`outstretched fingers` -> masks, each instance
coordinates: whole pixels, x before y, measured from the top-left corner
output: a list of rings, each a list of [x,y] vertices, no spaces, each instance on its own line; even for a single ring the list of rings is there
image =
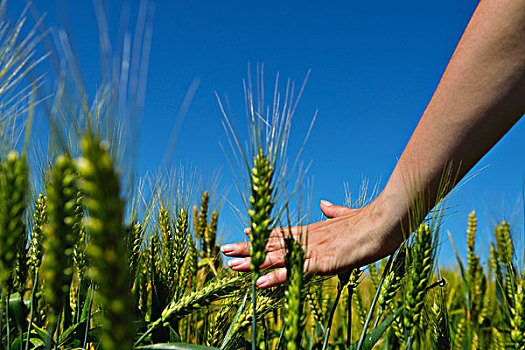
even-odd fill
[[[230,257],[237,256],[249,256],[250,254],[250,242],[240,242],[238,243],[228,244],[221,246],[221,252],[225,255]]]
[[[256,282],[257,287],[263,289],[279,285],[285,283],[287,278],[287,272],[286,268],[280,268],[276,270],[275,270],[264,275],[258,278]]]
[[[285,227],[273,229],[268,239],[266,247],[267,252],[279,251],[284,249],[284,237],[285,237],[291,234],[296,240],[299,237],[303,236],[303,242],[306,235],[306,228],[301,226],[295,226],[297,227],[285,228]],[[240,242],[238,243],[228,244],[221,246],[221,252],[225,255],[230,257],[241,256],[245,257],[250,255],[250,242]],[[246,228],[243,232],[250,238],[250,229]]]
[[[272,287],[280,285],[285,283],[287,279],[287,271],[285,267],[280,268],[272,271],[260,277],[256,282],[257,287],[263,289]],[[316,274],[315,268],[308,268],[310,263],[307,258],[304,263],[304,271],[308,273],[304,277],[309,278]]]
[[[285,266],[285,260],[284,251],[274,251],[276,252],[271,252],[267,254],[264,263],[260,267],[260,269],[272,268],[281,267]],[[228,261],[228,265],[232,270],[246,272],[250,271],[251,257],[242,257],[238,258],[232,259]]]

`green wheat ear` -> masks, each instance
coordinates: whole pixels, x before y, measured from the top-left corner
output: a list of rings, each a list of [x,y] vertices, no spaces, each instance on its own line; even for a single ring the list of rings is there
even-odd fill
[[[0,287],[4,290],[8,291],[11,289],[14,277],[13,272],[16,262],[20,243],[25,235],[25,228],[24,215],[26,204],[26,195],[28,179],[28,173],[25,158],[20,158],[17,152],[14,151],[9,153],[3,164],[0,167],[0,270]]]
[[[379,293],[378,303],[380,311],[383,312],[388,309],[394,298],[399,288],[401,287],[403,278],[405,275],[405,264],[406,256],[405,249],[406,248],[402,247],[395,259],[390,270],[386,276],[381,288],[380,295]]]
[[[405,310],[403,319],[405,330],[410,338],[414,339],[418,332],[420,327],[421,316],[423,312],[424,300],[429,284],[434,262],[435,252],[435,238],[427,223],[420,225],[417,231],[415,237],[414,245],[411,252],[411,270],[408,278],[405,295]]]
[[[450,349],[451,344],[450,339],[450,333],[448,315],[445,292],[441,289],[437,292],[433,292],[434,298],[435,296],[433,304],[431,306],[431,314],[434,337],[434,344],[436,350],[446,350]]]
[[[469,215],[468,223],[467,236],[468,260],[468,275],[469,283],[472,284],[475,277],[477,271],[476,271],[479,265],[479,257],[475,253],[475,246],[477,226],[477,219],[474,210]]]
[[[171,267],[173,263],[173,244],[174,232],[170,213],[165,207],[161,205],[158,216],[158,225],[160,233],[162,239],[161,246],[162,262],[161,271],[164,275],[163,278],[167,279],[172,280],[171,271]]]
[[[185,257],[184,262],[181,269],[181,278],[179,281],[179,286],[180,294],[179,296],[184,294],[186,288],[188,287],[190,291],[193,291],[194,289],[198,264],[198,252],[196,246],[195,241],[192,234],[188,233],[188,252]]]
[[[81,284],[86,288],[86,274],[88,263],[86,255],[86,237],[84,223],[84,218],[85,214],[84,209],[84,200],[83,195],[81,191],[77,191],[75,200],[74,215],[73,229],[74,237],[74,252],[73,256],[76,267],[78,271],[78,277]]]
[[[87,232],[90,237],[86,253],[93,263],[90,273],[94,282],[99,286],[98,301],[102,308],[100,341],[104,350],[132,349],[134,334],[133,321],[133,301],[129,292],[130,281],[127,263],[127,254],[125,245],[124,204],[120,197],[120,191],[119,178],[117,174],[107,146],[89,137],[85,137],[81,143],[83,155],[77,161],[77,166],[81,177],[80,186],[84,194],[86,208],[89,214],[86,225]]]
[[[266,257],[265,248],[271,231],[270,227],[273,221],[271,215],[274,204],[273,199],[273,191],[272,182],[274,173],[274,169],[268,156],[264,155],[261,147],[258,153],[254,160],[254,164],[250,178],[251,182],[251,196],[249,200],[251,208],[248,212],[250,218],[251,228],[251,268],[255,281],[259,275],[259,269]]]
[[[523,349],[525,346],[525,292],[525,279],[523,275],[521,280],[517,287],[517,291],[514,297],[514,306],[511,310],[512,317],[511,320],[511,339],[516,349]]]
[[[173,276],[174,282],[173,282],[175,290],[174,296],[177,298],[183,293],[183,289],[181,281],[183,280],[181,273],[185,259],[187,251],[188,241],[188,226],[189,222],[188,217],[188,212],[184,209],[180,209],[177,219],[175,227],[175,235],[174,242],[173,259],[174,263],[173,268]]]
[[[76,188],[77,178],[72,160],[67,156],[59,156],[51,172],[51,177],[47,186],[49,223],[45,245],[44,278],[46,282],[45,295],[46,299],[53,311],[50,320],[51,331],[55,324],[58,315],[65,306],[64,317],[69,317],[70,313],[66,312],[69,307],[68,297],[72,278],[72,262],[75,240],[75,235],[73,226],[75,222]]]
[[[44,233],[48,222],[47,211],[47,206],[46,199],[43,194],[39,194],[38,198],[35,201],[33,217],[33,226],[32,230],[30,247],[28,263],[30,270],[33,274],[39,268],[41,263],[43,252],[43,245],[45,236]]]
[[[195,224],[194,231],[195,235],[199,243],[201,243],[201,249],[202,247],[202,240],[203,240],[208,221],[207,222],[208,206],[210,198],[208,192],[204,192],[202,196],[200,208],[196,216],[196,207],[194,207],[194,226]]]
[[[213,211],[211,216],[209,225],[207,225],[204,236],[204,246],[206,250],[206,256],[213,258],[218,254],[216,247],[216,240],[218,221],[218,211]]]
[[[128,263],[131,276],[136,276],[137,270],[139,264],[140,256],[140,250],[144,236],[144,228],[142,224],[136,221],[132,226],[130,233],[130,238],[128,242],[129,248],[129,254]]]

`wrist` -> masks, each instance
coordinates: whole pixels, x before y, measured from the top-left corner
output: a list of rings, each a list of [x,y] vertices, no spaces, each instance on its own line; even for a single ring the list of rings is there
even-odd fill
[[[379,237],[379,244],[391,254],[395,251],[410,233],[408,232],[409,214],[409,207],[405,196],[400,194],[391,193],[384,191],[371,204],[371,214],[378,227],[378,232],[383,232],[382,237]]]

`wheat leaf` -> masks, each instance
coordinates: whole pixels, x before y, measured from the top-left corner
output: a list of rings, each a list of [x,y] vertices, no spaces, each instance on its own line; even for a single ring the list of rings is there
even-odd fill
[[[382,336],[388,328],[401,312],[404,306],[401,306],[394,314],[389,317],[381,324],[366,335],[363,343],[361,347],[362,350],[371,350],[376,343]],[[353,350],[357,349],[358,341],[351,346],[346,350]]]

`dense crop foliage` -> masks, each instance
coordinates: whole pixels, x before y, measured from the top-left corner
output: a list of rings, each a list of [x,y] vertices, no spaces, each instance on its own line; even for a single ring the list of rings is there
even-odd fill
[[[465,234],[468,251],[467,262],[458,259],[458,269],[440,271],[436,266],[440,210],[415,228],[395,254],[378,263],[331,278],[304,276],[303,269],[306,254],[301,243],[309,235],[306,229],[297,240],[278,227],[291,225],[294,205],[287,189],[286,152],[291,117],[295,109],[292,92],[286,91],[283,106],[276,90],[272,111],[253,95],[250,82],[246,90],[248,117],[250,127],[249,150],[244,149],[228,118],[224,121],[232,146],[237,149],[237,171],[244,171],[244,199],[251,243],[251,273],[236,273],[226,268],[220,252],[218,227],[220,218],[214,195],[204,191],[193,197],[183,181],[163,183],[163,178],[153,179],[148,199],[144,188],[124,197],[117,137],[103,133],[99,115],[108,111],[102,108],[85,112],[85,123],[77,123],[75,130],[62,130],[59,135],[73,135],[59,151],[48,149],[49,159],[46,165],[31,160],[26,150],[17,153],[16,137],[5,131],[0,137],[0,349],[234,349],[250,347],[264,349],[344,349],[399,348],[412,349],[525,349],[525,279],[523,266],[519,266],[510,225],[504,221],[494,228],[490,256],[485,265],[476,250],[477,220],[474,212],[470,214]],[[0,66],[9,71],[16,67],[9,79],[0,80],[0,99],[13,88],[13,77],[25,75],[39,60],[33,58],[33,31],[26,40],[18,40],[20,23],[12,29],[2,22]],[[262,290],[254,287],[265,259],[265,246],[272,231],[282,233],[286,252],[286,268],[289,278],[285,285]],[[19,114],[7,109],[0,120],[0,125],[17,131]],[[29,89],[21,86],[16,107],[28,103],[27,113],[32,110],[32,102],[24,93]]]

